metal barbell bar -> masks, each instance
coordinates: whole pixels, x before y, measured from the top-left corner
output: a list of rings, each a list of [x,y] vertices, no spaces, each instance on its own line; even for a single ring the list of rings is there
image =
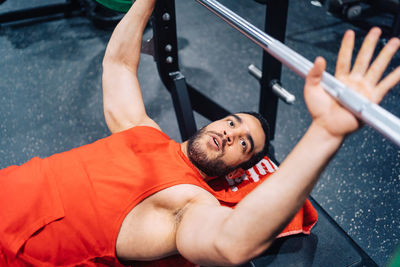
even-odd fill
[[[378,105],[373,103],[363,96],[351,89],[327,72],[324,72],[321,83],[324,89],[342,105],[350,111],[361,120],[379,132],[400,147],[400,119]],[[235,13],[217,1],[213,0],[195,0],[198,2],[250,39],[274,57],[300,76],[304,79],[314,64],[282,43],[270,36]]]

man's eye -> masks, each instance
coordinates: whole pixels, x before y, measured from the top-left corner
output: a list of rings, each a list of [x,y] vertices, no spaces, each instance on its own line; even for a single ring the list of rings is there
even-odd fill
[[[233,121],[229,120],[228,123],[231,127],[235,127],[233,126],[235,125]]]
[[[245,149],[247,145],[245,141],[244,140],[240,140],[240,145]]]

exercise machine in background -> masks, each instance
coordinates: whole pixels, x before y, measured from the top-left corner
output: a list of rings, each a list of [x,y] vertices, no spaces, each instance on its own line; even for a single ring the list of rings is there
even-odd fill
[[[85,16],[89,18],[97,28],[105,29],[115,27],[117,23],[121,20],[124,14],[129,8],[132,2],[130,0],[129,5],[125,4],[126,0],[117,0],[111,1],[103,0],[99,3],[94,0],[65,0],[65,3],[59,3],[43,5],[38,5],[38,6],[6,11],[7,12],[0,13],[0,24],[9,23],[18,23],[26,21],[31,21],[53,18],[51,19],[75,16]],[[108,2],[116,3],[113,5],[104,5]],[[4,0],[0,0],[0,5],[6,1]],[[115,7],[112,9],[108,8],[110,7]]]
[[[391,26],[389,30],[385,31],[386,35],[390,37],[396,37],[400,36],[400,0],[329,0],[328,5],[328,11],[333,14],[346,19],[351,22],[357,22],[357,26],[365,27],[370,29],[370,25],[366,24],[363,19],[363,15],[372,14],[379,12],[393,15],[393,21]]]

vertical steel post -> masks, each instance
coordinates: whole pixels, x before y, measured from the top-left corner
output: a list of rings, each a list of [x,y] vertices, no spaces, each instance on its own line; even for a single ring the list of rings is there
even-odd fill
[[[192,108],[189,96],[185,78],[180,72],[170,74],[173,79],[174,84],[171,88],[171,97],[172,95],[175,110],[181,135],[182,141],[184,141],[191,137],[197,130]]]
[[[280,81],[282,64],[264,50],[263,52],[262,69],[261,89],[259,107],[259,112],[266,118],[270,125],[270,139],[273,140],[275,132],[276,120],[278,104],[278,97],[272,92],[271,81],[276,80]],[[265,32],[269,35],[282,42],[284,42],[285,37],[288,5],[288,0],[267,0],[267,9],[265,19]]]
[[[181,135],[183,141],[187,139],[195,133],[197,129],[185,79],[179,69],[178,58],[178,47],[176,27],[175,0],[162,0],[157,2],[152,18],[154,50],[154,58],[157,63],[158,72],[162,81],[171,94]]]

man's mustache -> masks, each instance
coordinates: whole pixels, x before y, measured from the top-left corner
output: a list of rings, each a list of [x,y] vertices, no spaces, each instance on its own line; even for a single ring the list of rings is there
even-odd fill
[[[222,134],[214,131],[207,131],[207,133],[211,133],[215,135],[216,135],[221,138],[222,142],[221,147],[223,153],[227,142],[227,141],[226,137],[225,139],[224,136]]]

